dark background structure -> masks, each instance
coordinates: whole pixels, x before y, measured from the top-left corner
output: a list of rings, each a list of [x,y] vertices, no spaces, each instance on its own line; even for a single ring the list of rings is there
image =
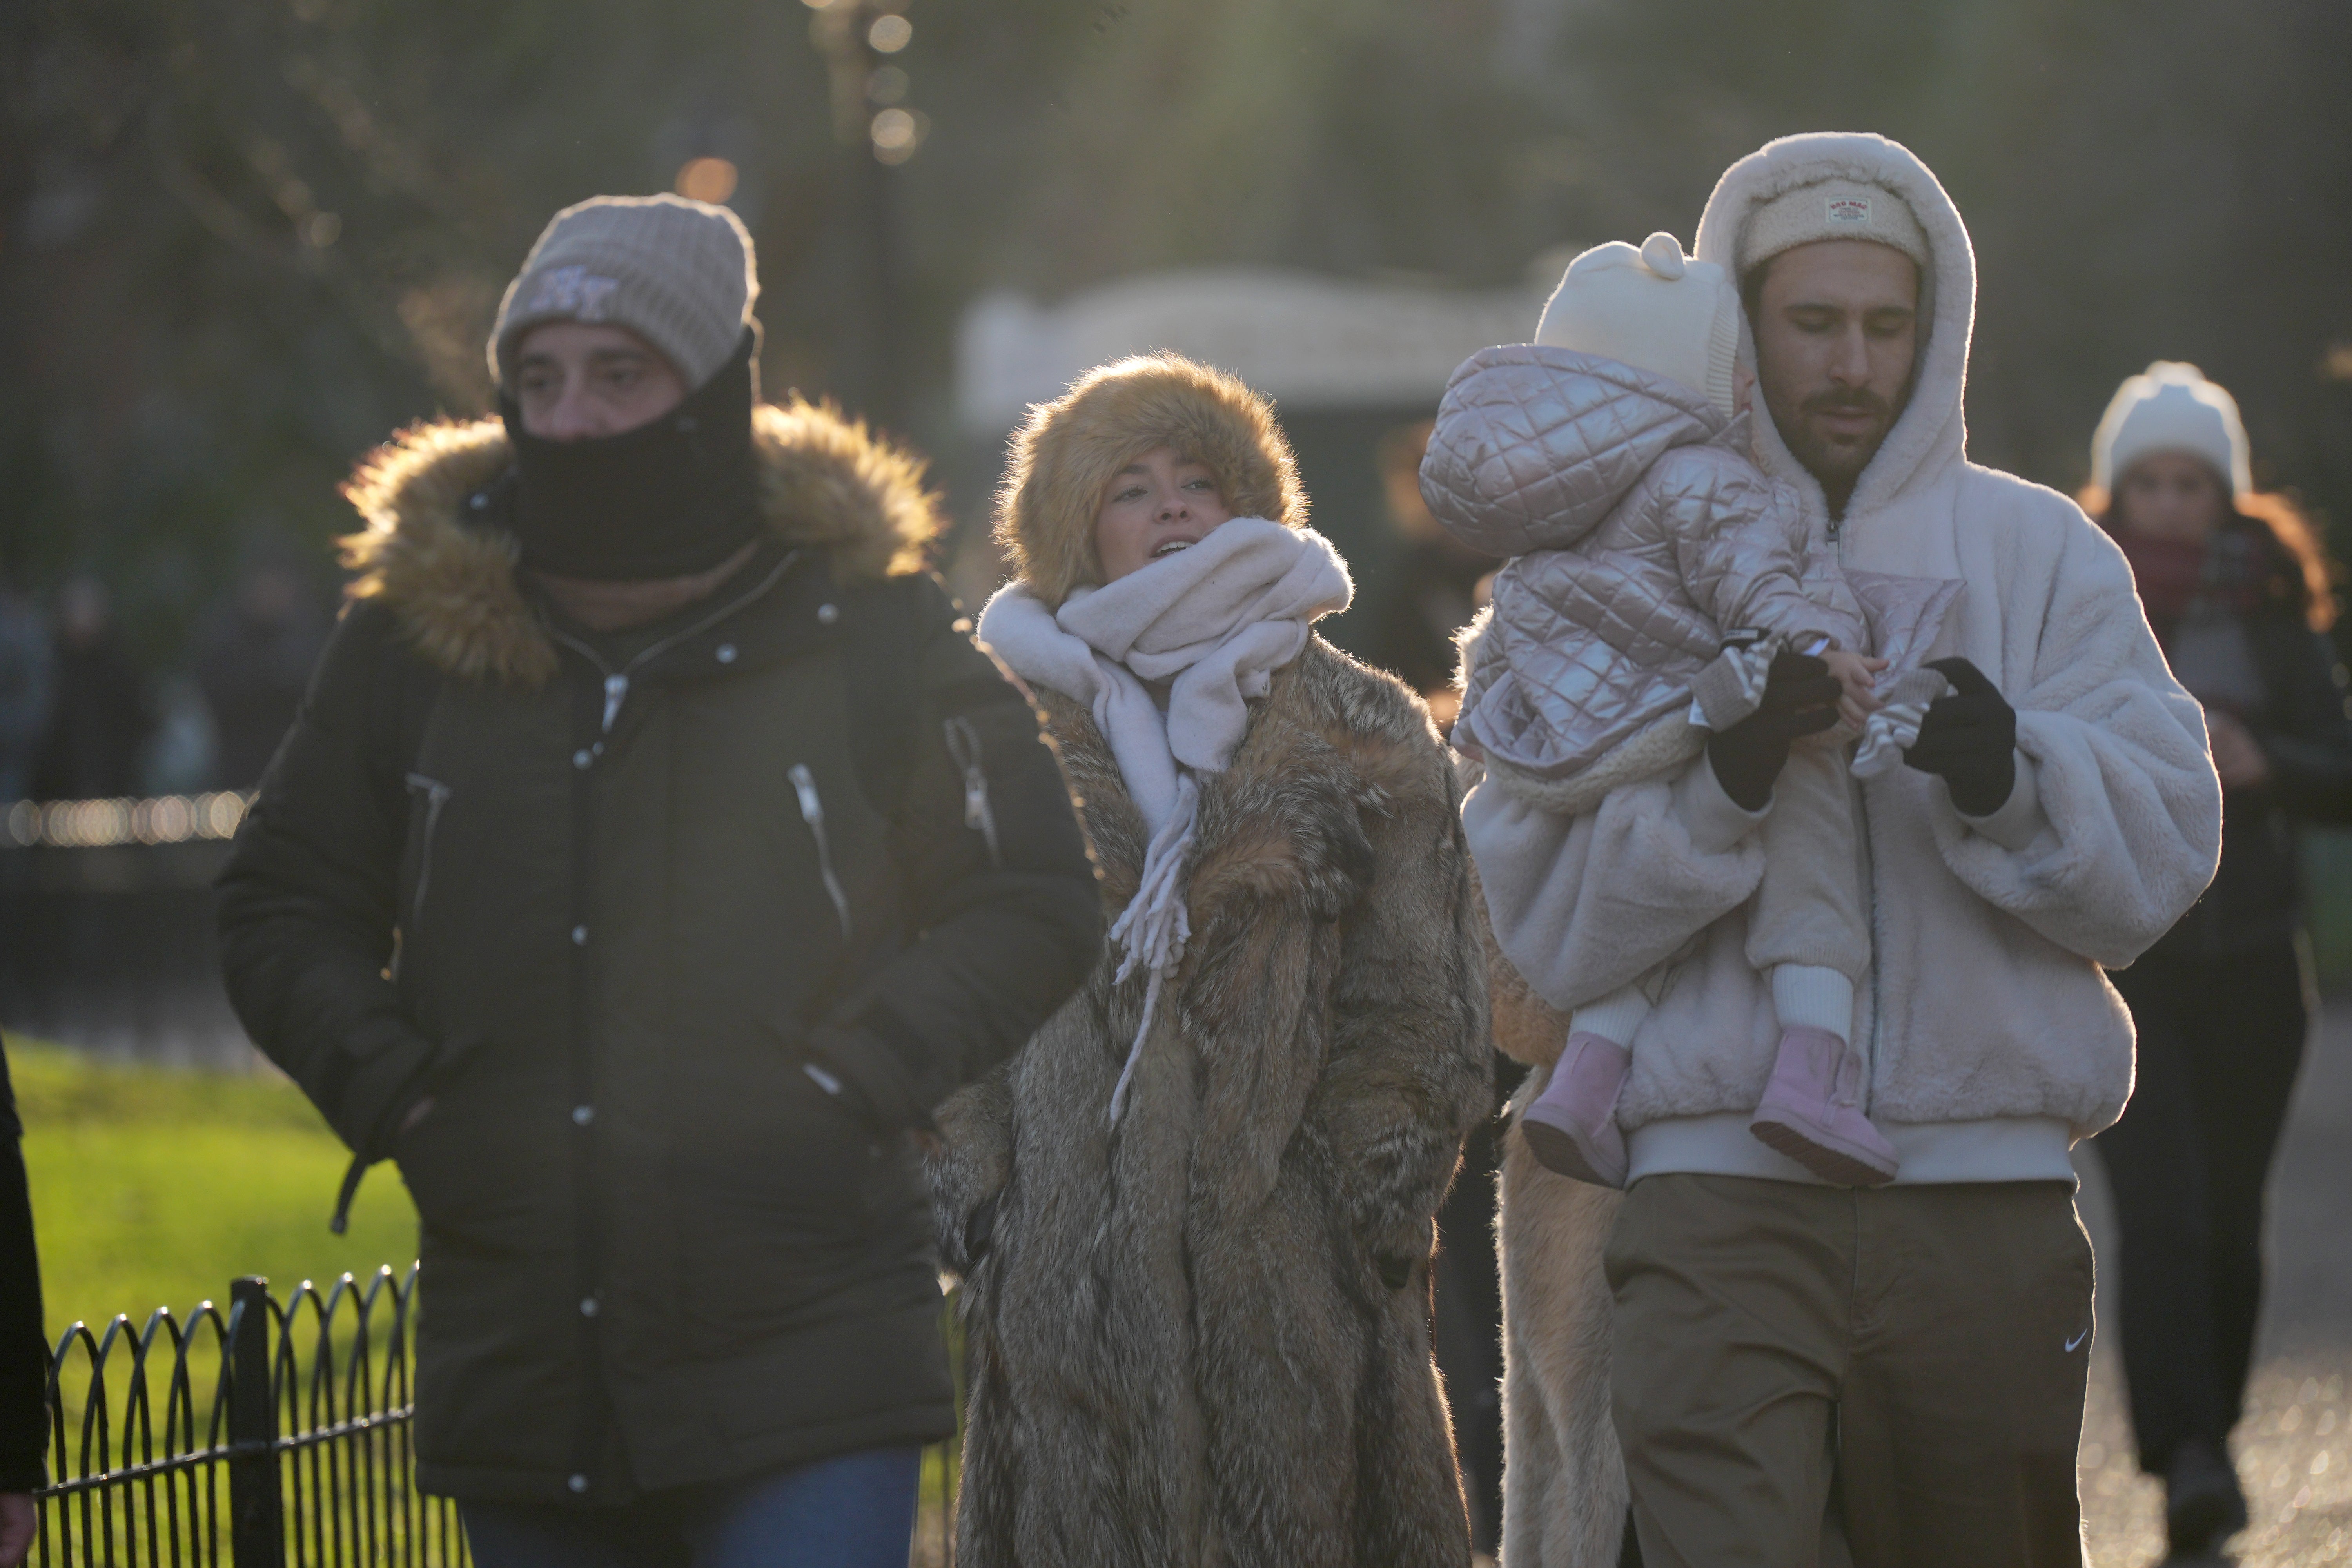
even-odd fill
[[[2331,0],[1790,0],[1763,6],[1675,0],[863,0],[852,40],[879,74],[844,85],[820,45],[829,15],[793,0],[21,0],[0,17],[0,574],[36,592],[84,570],[108,583],[139,661],[168,668],[252,536],[293,536],[316,553],[351,521],[333,489],[355,456],[405,420],[487,405],[481,341],[499,289],[551,210],[593,193],[673,189],[695,159],[722,159],[761,255],[766,384],[832,395],[940,451],[953,447],[948,387],[957,313],[981,289],[1013,287],[1044,300],[1141,268],[1223,260],[1493,287],[1555,247],[1671,228],[1687,239],[1716,174],[1768,136],[1802,129],[1874,128],[1906,141],[1942,174],[1972,226],[1984,279],[1969,414],[1976,456],[2063,488],[2082,481],[2088,431],[2116,380],[2158,356],[2193,359],[2241,396],[2262,471],[2343,522],[2352,509],[2352,9]],[[993,475],[967,461],[944,474],[959,513],[977,511]],[[912,35],[884,58],[865,39],[883,10],[902,13]]]

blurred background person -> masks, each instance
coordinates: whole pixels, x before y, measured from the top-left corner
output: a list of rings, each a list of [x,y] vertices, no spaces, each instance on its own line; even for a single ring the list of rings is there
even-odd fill
[[[2166,1483],[2168,1535],[2176,1555],[2209,1552],[2247,1523],[2246,1505],[2226,1445],[2242,1409],[2263,1289],[2264,1187],[2305,1047],[2312,1000],[2301,947],[2302,901],[2296,822],[2352,822],[2352,734],[2340,664],[2324,634],[2335,617],[2334,572],[2312,524],[2284,496],[2254,491],[2246,437],[2234,399],[2191,365],[2159,362],[2122,384],[2096,430],[2086,504],[2128,556],[2148,620],[2179,682],[2205,706],[2212,754],[2224,791],[2223,846],[2217,876],[2200,900],[2137,963],[2113,974],[2138,1028],[2138,1077],[2122,1121],[2098,1138],[2120,1226],[2122,1348],[2141,1467]]]
[[[256,785],[296,716],[309,678],[333,625],[330,612],[321,603],[308,563],[289,540],[264,534],[248,546],[230,590],[207,611],[196,628],[191,653],[193,674],[210,714],[215,740],[215,787],[247,791]]]
[[[121,646],[109,591],[97,578],[83,574],[68,578],[57,592],[52,650],[51,699],[45,734],[35,763],[34,794],[46,800],[85,799],[130,795],[137,791],[142,756],[152,723],[142,679]]]
[[[1502,563],[1459,542],[1439,527],[1420,495],[1419,471],[1433,424],[1424,420],[1392,430],[1379,445],[1377,458],[1387,510],[1403,547],[1382,594],[1368,607],[1372,624],[1363,635],[1362,654],[1371,662],[1400,676],[1428,701],[1442,731],[1449,729],[1460,700],[1455,686],[1457,657],[1454,637],[1486,602],[1486,582]]]
[[[50,641],[46,619],[37,604],[0,581],[0,803],[26,799],[30,790],[35,760],[47,723],[50,694]]]

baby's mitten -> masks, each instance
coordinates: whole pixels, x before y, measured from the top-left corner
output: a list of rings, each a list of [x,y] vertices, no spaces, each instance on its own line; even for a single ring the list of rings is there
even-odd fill
[[[1866,719],[1850,768],[1854,775],[1864,779],[1877,777],[1905,763],[1905,753],[1917,742],[1921,727],[1929,706],[1948,689],[1945,676],[1935,670],[1919,667],[1881,682],[1879,694],[1883,705]]]

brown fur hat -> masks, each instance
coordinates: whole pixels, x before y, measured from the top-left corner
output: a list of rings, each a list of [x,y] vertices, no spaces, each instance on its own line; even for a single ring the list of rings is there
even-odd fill
[[[1056,401],[1033,406],[1028,420],[1013,438],[1009,470],[998,500],[995,532],[1015,572],[1044,603],[1058,607],[1073,587],[1102,581],[1094,529],[1108,481],[1133,458],[1163,444],[1210,468],[1234,517],[1260,516],[1295,529],[1306,525],[1308,502],[1270,401],[1228,374],[1163,351],[1112,362],[1087,372]]]

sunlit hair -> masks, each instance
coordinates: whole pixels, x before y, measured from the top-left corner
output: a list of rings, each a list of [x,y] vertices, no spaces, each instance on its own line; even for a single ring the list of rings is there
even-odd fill
[[[2297,569],[2300,589],[2298,608],[2312,629],[2323,633],[2332,626],[2338,610],[2335,586],[2344,574],[2342,567],[2330,557],[2317,522],[2290,492],[2253,491],[2236,497],[2233,510],[2239,520],[2262,526]],[[2076,497],[2084,510],[2112,534],[2122,521],[2111,515],[2115,499],[2105,488],[2086,485]]]

